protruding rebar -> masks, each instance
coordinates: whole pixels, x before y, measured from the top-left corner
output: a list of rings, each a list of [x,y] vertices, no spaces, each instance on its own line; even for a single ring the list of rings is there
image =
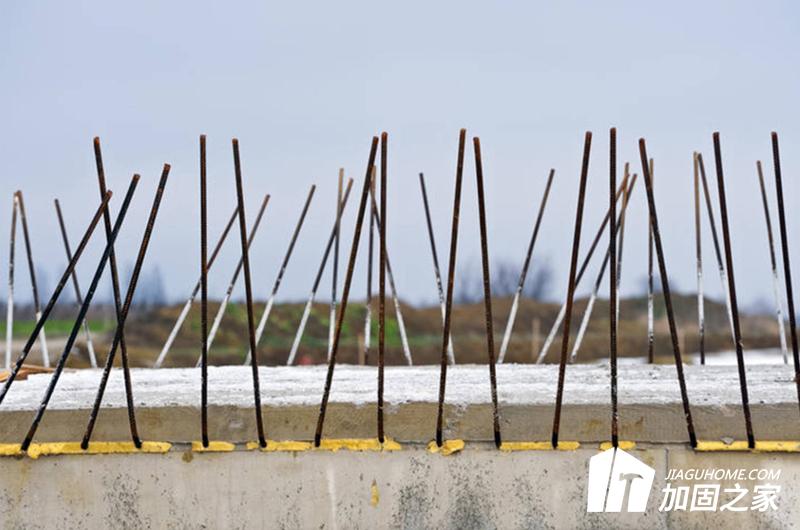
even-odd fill
[[[456,264],[458,236],[464,156],[466,136],[466,129],[461,129],[459,135],[458,150],[451,232],[447,287],[445,302],[445,314],[440,362],[440,377],[436,431],[436,443],[440,448],[443,443],[443,424],[447,369],[447,348],[450,338],[450,332],[452,313],[452,306]]]
[[[647,357],[650,364],[654,363],[654,343],[655,339],[654,320],[654,246],[652,230],[652,226],[648,226],[648,261],[647,302],[647,330],[648,350]],[[654,163],[652,157],[649,161],[649,172],[652,185],[654,177]]]
[[[0,403],[2,403],[6,395],[21,369],[41,330],[47,320],[72,273],[99,221],[103,211],[106,209],[112,194],[107,192],[78,245],[58,283],[42,313],[42,318],[37,321],[13,368],[11,369],[3,387],[0,391]],[[135,187],[135,182],[130,185]]]
[[[13,346],[13,327],[14,305],[14,279],[15,257],[16,224],[18,208],[18,198],[15,192],[13,196],[10,240],[8,270],[8,282],[6,326],[6,338],[5,361],[4,365],[6,370],[10,369]]]
[[[768,238],[769,253],[772,275],[773,292],[775,300],[776,314],[776,318],[778,326],[779,340],[784,364],[788,364],[788,352],[784,319],[783,310],[780,294],[780,283],[778,275],[778,268],[774,245],[774,239],[772,227],[771,216],[769,208],[761,161],[757,161],[757,169]]]
[[[562,335],[561,354],[551,441],[553,448],[558,448],[560,422],[569,340],[570,327],[576,282],[576,273],[581,231],[590,153],[592,133],[587,131],[585,135],[585,139],[577,205],[574,229],[571,261],[569,274],[565,316]],[[609,209],[609,218],[612,212]]]
[[[348,179],[348,181],[342,201],[342,208],[340,214],[336,216],[333,227],[321,259],[310,294],[305,305],[304,309],[286,364],[291,365],[293,364],[312,308],[321,279],[325,269],[330,252],[334,244],[338,224],[341,218],[341,214],[346,206],[353,183],[353,179]]]
[[[19,214],[22,228],[31,285],[35,316],[37,323],[42,317],[42,313],[34,263],[25,207],[22,192],[17,190]],[[44,326],[42,326],[39,338],[42,351],[42,361],[44,367],[50,367],[50,362]]]
[[[375,216],[373,211],[374,205],[370,204],[369,228],[366,281],[367,279],[365,305],[364,334],[364,364],[369,366],[369,357],[371,345],[372,313],[372,300],[373,296],[372,287],[374,243],[374,227]],[[375,195],[376,176],[373,174],[371,181],[371,195]]]
[[[251,361],[254,397],[254,404],[258,438],[260,447],[266,447],[266,439],[264,430],[261,406],[258,353],[255,337],[255,326],[253,308],[252,288],[249,257],[249,248],[250,242],[247,236],[245,207],[238,139],[234,138],[232,142],[235,172],[235,178],[239,219],[241,251],[244,274],[249,344],[251,354]]]
[[[337,316],[337,296],[338,276],[339,254],[341,230],[342,190],[342,184],[344,173],[344,169],[340,167],[338,178],[336,212],[336,224],[334,246],[334,252],[332,273],[331,296],[329,320],[328,346],[327,355],[329,361],[331,354]]]
[[[208,428],[208,303],[208,289],[207,282],[208,268],[207,245],[207,180],[206,157],[206,135],[200,135],[200,154],[200,272],[201,294],[201,438],[203,447],[208,447],[209,443]]]
[[[364,217],[370,192],[372,167],[375,161],[379,138],[373,136],[356,221],[355,230],[343,289],[340,307],[337,318],[337,322],[327,372],[325,385],[321,403],[314,440],[315,447],[320,447],[326,411],[331,388],[342,328],[346,311],[359,244]]]
[[[789,321],[789,327],[795,373],[795,381],[798,397],[798,403],[800,407],[800,354],[798,350],[798,345],[791,273],[787,231],[785,213],[778,136],[776,132],[772,132],[771,135],[778,213],[785,286],[787,299],[787,306]]]
[[[699,350],[700,364],[705,365],[705,319],[704,296],[702,251],[701,222],[700,205],[699,180],[699,170],[698,155],[695,151],[693,155],[694,212],[695,220],[696,266],[697,293]]]
[[[697,443],[683,369],[683,364],[673,309],[668,276],[658,222],[650,170],[648,163],[645,140],[640,137],[639,147],[642,169],[646,189],[649,215],[650,232],[652,231],[664,299],[666,308],[675,363],[679,384],[686,423],[691,445],[694,449]]]
[[[387,205],[387,165],[388,135],[384,131],[381,135],[381,153],[380,216],[382,221],[380,226],[379,241],[380,245],[379,266],[379,317],[378,344],[377,421],[378,439],[380,443],[384,443],[384,377],[385,355],[385,317],[386,243]],[[372,247],[372,226],[374,222],[374,216],[370,216],[370,262]],[[371,188],[371,195],[374,196],[374,173]],[[373,203],[370,208],[375,208]]]
[[[518,309],[519,301],[523,291],[526,278],[529,269],[534,248],[553,180],[555,169],[550,169],[546,184],[539,207],[532,234],[527,249],[526,254],[520,274],[516,290],[513,297],[510,311],[501,345],[497,361],[499,363],[503,363],[511,337]]]
[[[61,208],[58,199],[54,199],[54,203],[66,256],[68,263],[72,258],[72,253]],[[82,322],[83,329],[86,340],[88,356],[92,368],[97,368],[96,356],[88,323],[88,318]],[[71,277],[72,281],[76,304],[81,307],[83,300],[76,272],[73,270]]]
[[[613,448],[618,448],[619,419],[617,383],[617,313],[618,309],[617,290],[617,248],[616,227],[609,226],[609,250],[610,256],[609,279],[609,327],[610,349],[610,385],[612,414],[611,419],[611,439]],[[616,128],[611,128],[609,138],[610,142],[609,155],[609,212],[611,220],[616,218],[616,154]]]
[[[444,323],[445,311],[445,299],[435,240],[426,189],[424,177],[423,173],[419,173],[419,177],[423,203],[427,227],[433,262],[434,273],[437,286],[437,290],[442,319]],[[447,350],[448,360],[449,364],[455,364],[454,347],[453,349],[452,337],[449,337]]]
[[[198,279],[189,297],[185,303],[156,361],[152,368],[160,368],[183,323],[187,317],[192,305],[200,290],[201,286],[201,279]],[[238,209],[235,208],[216,244],[208,260],[206,270],[210,271],[213,264],[233,225],[237,218]]]
[[[490,389],[493,411],[493,427],[495,446],[499,448],[502,442],[500,429],[497,390],[492,307],[491,292],[491,281],[488,246],[488,237],[486,223],[485,198],[480,140],[477,136],[473,138],[478,198],[481,250],[483,277],[484,303],[487,347],[490,381]]]
[[[87,449],[99,413],[109,376],[113,367],[114,359],[124,333],[124,328],[133,300],[141,271],[155,224],[170,170],[170,164],[164,164],[142,239],[123,303],[117,328],[107,357],[106,362],[90,416],[82,441],[81,448]],[[130,430],[133,443],[138,448],[142,447],[137,427],[134,408],[130,407],[128,410]],[[130,369],[123,363],[123,375]],[[132,387],[126,391],[132,397]],[[126,374],[125,381],[130,381],[130,375]]]

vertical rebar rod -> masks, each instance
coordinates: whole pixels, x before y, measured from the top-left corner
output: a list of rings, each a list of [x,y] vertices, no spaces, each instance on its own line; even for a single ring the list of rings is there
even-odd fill
[[[367,279],[365,309],[364,336],[364,364],[369,366],[369,356],[371,344],[372,312],[372,297],[373,299],[372,287],[374,242],[374,223],[375,217],[372,211],[373,205],[370,205],[371,211],[369,225],[368,252],[367,257]],[[371,195],[375,195],[375,190],[376,178],[373,174],[371,181]]]
[[[516,290],[513,297],[511,307],[497,360],[498,363],[503,363],[510,341],[518,309],[519,301],[523,291],[533,252],[537,238],[546,205],[555,173],[555,169],[550,168],[545,188],[540,203],[537,215],[520,274]]]
[[[115,314],[118,329],[120,324],[122,297],[115,251],[112,244],[108,260],[111,275]],[[126,402],[129,418],[134,418],[134,406],[128,361],[127,346],[123,330],[119,343],[126,395]],[[98,181],[98,185],[101,197],[105,194],[107,188],[99,136],[94,137],[93,144]],[[110,207],[104,211],[104,224],[107,241],[110,237],[112,229]],[[136,425],[132,421],[132,426]]]
[[[299,235],[303,225],[316,189],[316,185],[312,185],[309,191],[300,216],[297,222],[287,249],[275,280],[273,286],[256,330],[256,343],[259,343],[266,327],[267,323],[284,275],[287,268]],[[249,363],[251,355],[249,350],[246,356],[245,365]]]
[[[480,238],[483,276],[484,303],[487,349],[490,380],[490,388],[493,411],[493,428],[495,445],[498,449],[502,443],[500,430],[498,405],[494,337],[491,292],[491,281],[488,245],[488,236],[486,224],[485,197],[480,139],[474,136],[473,141],[475,160],[479,213]]]
[[[442,322],[444,322],[445,312],[445,299],[434,234],[425,184],[424,175],[420,171],[419,177],[423,203],[427,227],[433,262],[434,273],[436,282],[440,308],[441,310]],[[455,364],[454,350],[452,340],[452,335],[448,339],[447,355],[449,364]]]
[[[712,240],[715,252],[722,292],[724,293],[729,324],[732,340],[734,340],[733,319],[731,307],[731,302],[728,288],[727,273],[725,269],[716,226],[711,199],[706,176],[702,154],[698,152],[698,163],[708,217],[712,235]]]
[[[160,368],[183,323],[187,317],[192,305],[200,290],[201,286],[201,280],[199,277],[194,288],[184,305],[156,361],[152,368]],[[235,208],[216,244],[207,262],[207,272],[209,272],[237,217],[238,210]]]
[[[124,327],[130,311],[139,278],[155,224],[170,170],[170,164],[164,164],[137,255],[121,310],[119,322],[109,351],[90,415],[81,445],[83,449],[87,449],[100,410],[101,404],[117,351],[124,333]],[[128,411],[130,430],[133,443],[137,448],[141,448],[141,442],[138,432],[134,410],[131,406]],[[128,372],[129,368],[123,363],[123,373]],[[125,391],[132,397],[132,388]],[[125,380],[130,381],[129,373]]]
[[[772,275],[773,292],[775,300],[776,312],[776,317],[778,326],[779,340],[784,364],[788,364],[788,352],[784,319],[783,310],[780,294],[780,283],[778,273],[778,268],[774,245],[774,239],[768,202],[761,161],[757,161],[757,169],[768,238],[769,252]]]
[[[349,260],[345,278],[340,307],[337,318],[337,323],[327,370],[325,385],[320,405],[319,415],[314,438],[315,448],[320,446],[323,430],[326,411],[330,393],[341,334],[352,281],[353,273],[357,256],[362,227],[368,199],[370,194],[372,167],[374,166],[379,139],[373,136],[372,140],[356,222]]]
[[[339,253],[341,234],[341,221],[342,197],[341,193],[342,187],[342,182],[344,170],[340,167],[338,178],[336,210],[336,225],[334,247],[334,252],[332,273],[331,298],[329,320],[328,346],[327,355],[329,360],[331,354],[337,314],[337,294]]]
[[[705,364],[705,318],[704,297],[703,274],[702,249],[701,224],[699,183],[699,165],[696,151],[693,155],[693,173],[695,231],[697,296],[698,331],[699,341],[699,353],[701,366]]]
[[[798,342],[796,328],[796,318],[795,314],[789,252],[784,203],[778,136],[776,132],[772,132],[771,136],[777,200],[779,225],[784,275],[784,281],[786,292],[790,334],[795,372],[795,380],[798,397],[798,404],[800,407],[800,354],[798,350]]]
[[[583,154],[575,221],[569,274],[565,316],[564,320],[556,399],[552,430],[551,441],[553,448],[558,448],[560,421],[568,351],[570,327],[576,282],[576,273],[579,249],[587,179],[592,135],[588,130],[585,135]],[[609,209],[609,218],[612,213]]]
[[[121,227],[123,223],[139,179],[138,175],[134,174],[110,235],[107,239],[105,248],[97,267],[81,308],[66,342],[64,349],[58,360],[45,393],[27,434],[21,445],[21,450],[26,452],[30,445],[48,405],[78,334],[80,329],[80,324],[84,319],[89,308]],[[141,446],[138,437],[134,434],[134,442],[137,448]],[[135,425],[131,425],[132,431],[135,434]],[[102,211],[107,212],[107,206]],[[83,450],[87,447],[82,445]],[[116,333],[120,333],[118,328]],[[108,359],[112,359],[109,355]]]
[[[380,216],[382,221],[379,234],[380,253],[379,260],[379,319],[378,352],[378,376],[377,419],[378,439],[380,443],[384,444],[384,377],[385,355],[385,312],[386,248],[387,200],[387,166],[388,136],[384,131],[381,135],[381,157],[380,162],[381,166],[380,199]],[[374,222],[374,216],[370,216],[370,262],[372,255],[372,226]],[[374,197],[374,173],[370,192]],[[374,209],[374,203],[369,206]]]
[[[454,197],[450,243],[447,288],[445,302],[445,313],[440,362],[440,374],[436,431],[436,443],[440,448],[443,443],[443,424],[447,369],[447,347],[450,337],[450,333],[454,284],[456,269],[457,248],[460,210],[466,130],[462,128],[459,134],[458,150]]]
[[[609,226],[609,250],[610,256],[609,279],[609,327],[610,349],[610,385],[612,414],[611,419],[611,439],[613,448],[618,448],[619,419],[617,383],[617,306],[618,302],[617,281],[617,240],[615,227]],[[611,128],[609,135],[610,144],[609,153],[609,212],[612,219],[616,218],[616,200],[615,196],[616,186],[616,152],[617,148],[616,141],[616,128]]]
[[[208,341],[208,349],[210,351],[224,315],[227,307],[231,299],[240,274],[243,267],[244,260],[240,257],[230,281],[227,287],[226,292],[215,315],[209,334]],[[251,227],[247,242],[248,251],[252,244],[261,222],[262,218],[270,199],[270,195],[266,194],[263,199],[255,220]],[[199,358],[195,366],[200,365]]]
[[[251,361],[254,397],[254,404],[258,438],[260,447],[266,447],[266,443],[261,406],[258,353],[255,334],[251,276],[249,258],[249,242],[247,237],[246,220],[243,191],[242,176],[238,139],[234,138],[232,142],[235,172],[235,180],[237,197],[242,261],[244,274],[249,345],[252,353]]]
[[[654,244],[652,230],[652,226],[648,226],[648,261],[647,302],[647,328],[648,354],[648,363],[652,364],[654,361],[654,343],[655,337],[654,324]],[[651,182],[654,177],[654,166],[653,159],[649,159],[649,171]]]
[[[32,250],[27,222],[27,217],[22,192],[17,190],[19,214],[23,233],[23,237],[32,290],[32,295],[35,314],[35,318],[37,322],[42,318],[42,313],[33,257]],[[44,326],[42,327],[39,337],[42,354],[43,367],[50,367],[50,362]]]
[[[286,364],[291,365],[293,364],[308,320],[328,259],[336,237],[337,225],[340,221],[342,212],[347,203],[353,182],[352,178],[348,180],[342,202],[342,209],[335,218],[334,225],[323,253],[323,256],[320,262],[311,291],[305,305],[304,309]]]
[[[58,199],[54,199],[54,204],[67,260],[69,262],[72,256],[71,248],[61,208]],[[87,318],[82,324],[83,329],[86,340],[88,356],[92,368],[97,368],[97,361]],[[76,272],[73,270],[71,277],[76,303],[79,308],[82,304],[83,298],[81,292]]]
[[[639,142],[640,157],[647,196],[650,230],[653,234],[654,243],[659,270],[662,288],[667,314],[671,340],[684,413],[691,445],[694,449],[697,444],[683,368],[683,364],[669,285],[669,281],[659,228],[650,170],[648,163],[645,140],[640,137]]]
[[[14,279],[15,257],[16,224],[18,208],[18,199],[16,193],[14,193],[12,203],[12,212],[10,236],[8,271],[8,284],[6,320],[6,338],[5,361],[4,365],[6,370],[10,369],[13,346],[13,327],[14,305]]]
[[[576,288],[580,283],[582,278],[588,266],[609,221],[609,212],[607,209],[605,215],[597,231],[593,240],[588,249],[576,276]],[[536,359],[536,364],[541,364],[546,356],[557,334],[566,313],[566,303],[563,303],[555,319]],[[616,193],[617,201],[622,196],[624,189],[621,185]]]
[[[732,253],[732,247],[728,217],[724,178],[721,155],[720,138],[718,132],[713,132],[713,139],[720,208],[720,214],[725,252],[726,266],[728,274],[728,285],[730,296],[734,327],[734,335],[739,379],[743,411],[745,422],[748,445],[751,449],[755,447],[755,441],[752,424],[742,343]]]
[[[42,318],[37,321],[20,354],[14,366],[11,370],[0,393],[0,403],[1,403],[17,376],[39,335],[41,329],[47,320],[70,276],[82,254],[97,225],[104,210],[107,206],[112,194],[108,192],[101,203],[78,245],[58,283],[42,313]]]
[[[204,448],[209,446],[208,429],[208,303],[208,287],[207,283],[208,267],[207,244],[207,177],[206,154],[206,136],[201,134],[199,147],[200,161],[200,258],[201,308],[201,440]]]
[[[629,163],[625,161],[623,173],[623,182],[625,185],[622,201],[622,206],[618,246],[618,258],[616,274],[617,280],[617,298],[618,302],[616,308],[616,314],[617,320],[619,323],[619,318],[621,302],[620,294],[621,288],[624,242],[626,214],[630,195],[627,186],[630,178],[629,167]],[[635,173],[632,179],[636,179]]]

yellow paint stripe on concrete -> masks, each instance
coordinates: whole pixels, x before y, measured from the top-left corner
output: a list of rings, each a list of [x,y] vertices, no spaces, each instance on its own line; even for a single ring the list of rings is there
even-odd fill
[[[233,443],[221,441],[209,441],[208,447],[204,447],[201,441],[193,441],[191,447],[192,452],[230,452],[235,449],[235,445]]]
[[[434,440],[428,444],[428,451],[435,454],[449,455],[462,451],[465,445],[464,440],[458,439],[454,439],[452,440],[447,440],[443,441],[442,446],[438,446]]]
[[[580,443],[576,441],[559,441],[558,444],[557,449],[554,449],[551,442],[547,441],[531,441],[527,442],[521,441],[513,442],[503,442],[499,449],[504,452],[523,451],[545,451],[549,450],[574,451],[580,447]]]
[[[138,448],[131,442],[99,442],[90,442],[88,448],[85,450],[81,448],[80,442],[61,442],[35,443],[30,445],[27,452],[28,456],[35,459],[41,456],[72,455],[93,454],[91,455],[108,454],[164,453],[168,452],[171,448],[171,444],[166,442],[142,442],[142,447]]]
[[[618,448],[625,450],[631,450],[635,448],[636,444],[634,441],[618,441]],[[612,442],[604,442],[600,444],[600,451],[604,451],[612,448],[613,446]]]
[[[25,454],[21,450],[21,444],[0,444],[0,456],[20,456]]]
[[[751,450],[748,446],[747,441],[734,441],[729,444],[719,441],[698,441],[696,450],[702,452],[722,451],[759,452],[800,452],[800,442],[796,441],[756,441],[755,448]]]
[[[340,450],[355,451],[372,451],[376,452],[385,451],[397,451],[402,449],[401,445],[395,441],[386,437],[382,445],[377,438],[371,438],[369,439],[322,439],[319,448],[314,447],[313,442],[299,441],[279,441],[267,440],[267,446],[263,448],[256,442],[251,442],[247,444],[247,449],[252,450],[260,450],[264,452],[301,452],[314,450],[319,451],[328,451],[335,452]]]

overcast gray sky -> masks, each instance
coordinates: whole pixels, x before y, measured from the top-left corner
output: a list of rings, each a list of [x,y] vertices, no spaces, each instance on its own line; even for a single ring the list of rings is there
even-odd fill
[[[446,263],[458,129],[464,127],[483,141],[491,257],[520,264],[549,167],[557,173],[532,267],[546,260],[556,269],[550,297],[564,298],[584,131],[594,131],[583,240],[586,246],[607,204],[608,127],[619,128],[620,157],[640,173],[636,140],[643,135],[656,162],[656,191],[669,272],[680,290],[694,290],[694,265],[691,152],[702,150],[713,178],[711,132],[721,130],[738,289],[744,304],[771,303],[769,262],[755,170],[755,159],[764,159],[774,209],[769,131],[780,133],[795,266],[800,268],[800,243],[796,210],[800,173],[800,9],[795,2],[554,2],[550,3],[422,2],[135,2],[5,2],[0,10],[0,256],[3,293],[6,282],[11,193],[24,190],[35,256],[52,286],[65,263],[51,200],[59,197],[75,244],[98,201],[91,138],[102,138],[109,185],[117,191],[112,211],[116,212],[132,172],[142,173],[142,181],[118,248],[123,267],[133,260],[163,161],[173,168],[146,264],[162,269],[170,299],[185,298],[198,271],[198,134],[209,135],[210,234],[213,242],[235,205],[230,138],[240,138],[250,221],[264,192],[273,196],[252,254],[256,297],[266,298],[309,186],[316,182],[318,190],[282,288],[281,300],[303,298],[309,289],[334,212],[337,169],[343,166],[361,187],[371,135],[390,132],[389,247],[401,296],[412,302],[431,302],[436,295],[416,173],[426,172],[441,260]],[[634,195],[626,237],[623,294],[637,292],[646,269],[645,201],[641,181]],[[479,259],[474,163],[470,150],[466,162],[459,258],[462,265]],[[232,237],[212,272],[212,295],[221,297],[237,257],[238,239]],[[707,289],[713,297],[721,293],[706,227]],[[100,248],[99,237],[78,269],[87,286]],[[23,298],[29,291],[21,244],[17,262],[18,291]],[[354,200],[344,222],[346,255],[354,221]],[[353,295],[364,297],[363,267]]]

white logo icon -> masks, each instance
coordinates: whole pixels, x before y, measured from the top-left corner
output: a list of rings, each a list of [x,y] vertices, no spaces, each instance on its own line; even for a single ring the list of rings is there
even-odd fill
[[[589,465],[589,476],[587,512],[645,512],[654,478],[655,470],[621,449],[617,448],[611,448],[591,458]]]

